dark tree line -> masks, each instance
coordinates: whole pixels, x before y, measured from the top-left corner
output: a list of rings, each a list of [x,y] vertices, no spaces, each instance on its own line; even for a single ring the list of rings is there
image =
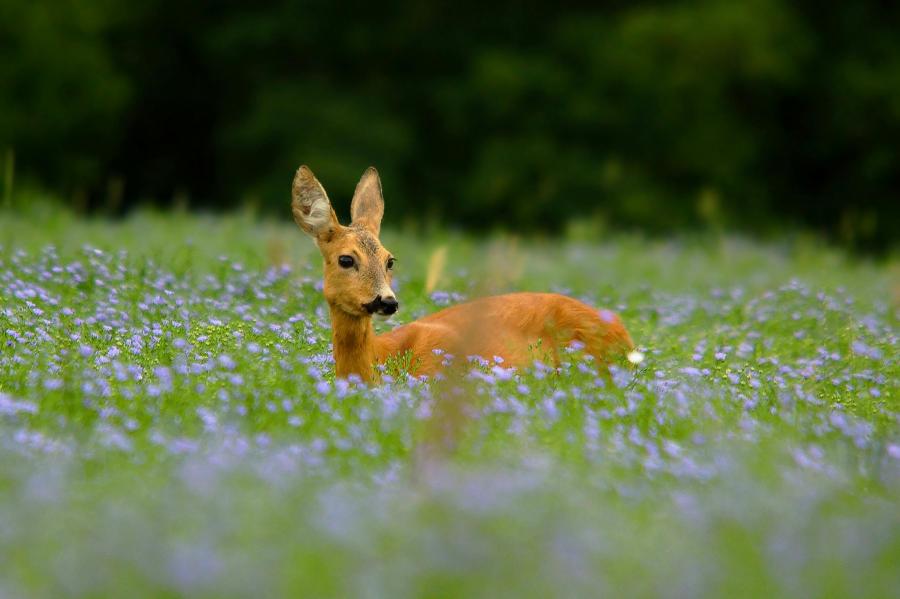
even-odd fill
[[[364,168],[374,163],[382,173],[393,220],[431,218],[471,226],[553,230],[575,217],[658,231],[709,223],[758,229],[798,223],[859,246],[884,247],[900,214],[900,9],[896,3],[871,0],[825,5],[807,0],[604,2],[357,3],[278,1],[47,0],[33,2],[0,0],[0,149],[15,155],[17,180],[34,183],[89,207],[150,201],[219,208],[250,202],[283,213],[289,181],[298,163],[308,162],[341,206]]]

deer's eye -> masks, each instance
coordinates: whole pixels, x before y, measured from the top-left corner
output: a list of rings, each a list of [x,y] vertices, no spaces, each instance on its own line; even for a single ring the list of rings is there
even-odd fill
[[[354,257],[347,255],[341,255],[338,259],[338,264],[343,268],[350,268],[354,266],[355,262]]]
[[[395,259],[392,257],[387,260],[387,262],[386,266],[388,270],[392,270],[394,266]]]

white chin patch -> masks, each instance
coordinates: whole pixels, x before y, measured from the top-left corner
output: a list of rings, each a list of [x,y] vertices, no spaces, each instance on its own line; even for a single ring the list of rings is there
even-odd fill
[[[372,315],[379,321],[384,322],[389,321],[393,315],[389,315],[378,313],[376,311],[376,313]]]

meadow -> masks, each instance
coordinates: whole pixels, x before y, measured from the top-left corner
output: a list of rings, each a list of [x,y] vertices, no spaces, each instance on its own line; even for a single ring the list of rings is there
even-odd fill
[[[655,240],[576,229],[564,240],[493,235],[483,239],[436,229],[384,231],[381,239],[397,258],[396,289],[402,310],[382,330],[478,294],[512,290],[559,290],[621,314],[646,360],[637,368],[615,367],[607,379],[574,347],[557,370],[543,363],[519,372],[487,356],[469,361],[462,378],[428,382],[407,376],[401,362],[388,365],[379,384],[368,387],[334,379],[318,251],[291,223],[260,220],[249,214],[214,216],[138,212],[123,221],[84,219],[46,206],[0,218],[0,597],[356,596],[885,597],[900,595],[900,425],[897,260],[854,258],[805,236],[763,242],[712,234]]]

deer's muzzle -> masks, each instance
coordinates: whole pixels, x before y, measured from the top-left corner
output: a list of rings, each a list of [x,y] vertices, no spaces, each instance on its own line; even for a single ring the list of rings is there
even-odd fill
[[[379,294],[374,300],[366,304],[363,304],[363,306],[369,314],[375,314],[390,315],[396,313],[399,307],[399,303],[395,297],[389,297],[383,298]]]

